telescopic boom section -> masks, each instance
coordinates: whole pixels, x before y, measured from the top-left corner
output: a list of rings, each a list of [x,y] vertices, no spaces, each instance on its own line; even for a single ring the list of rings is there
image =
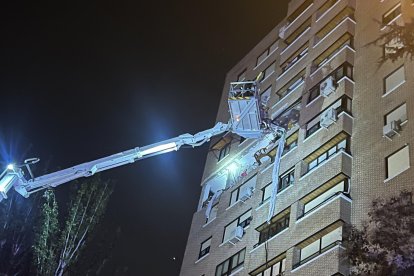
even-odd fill
[[[231,116],[231,121],[227,124],[219,122],[212,128],[192,135],[187,133],[177,137],[143,147],[139,147],[86,163],[52,173],[37,177],[33,177],[28,163],[22,166],[8,165],[6,169],[0,176],[0,202],[3,198],[7,198],[7,193],[12,187],[23,196],[26,197],[33,193],[49,187],[54,187],[82,177],[88,177],[100,172],[138,161],[142,159],[169,152],[176,151],[185,145],[193,147],[200,146],[211,139],[213,137],[229,131],[246,138],[259,138],[266,130],[262,123],[261,118],[260,106],[256,82],[240,82],[236,83],[232,83],[228,98]],[[25,167],[29,171],[28,178],[24,171]]]

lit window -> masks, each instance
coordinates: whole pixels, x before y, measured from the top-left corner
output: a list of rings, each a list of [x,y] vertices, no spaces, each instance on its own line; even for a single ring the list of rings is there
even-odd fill
[[[251,210],[248,211],[226,226],[224,230],[223,241],[224,242],[225,242],[231,239],[235,232],[235,229],[239,226],[246,228],[250,223],[252,219],[251,212]]]
[[[202,243],[201,244],[199,255],[199,259],[206,255],[210,252],[211,241],[212,237],[209,238],[205,241]]]
[[[217,266],[215,276],[228,276],[235,272],[235,271],[241,267],[242,267],[244,262],[246,249],[245,248],[240,251]]]
[[[402,66],[400,67],[389,75],[384,79],[384,94],[388,93],[394,90],[398,87],[405,82],[405,73],[404,66]]]
[[[401,13],[401,4],[398,4],[389,11],[383,15],[382,22],[383,25],[386,25],[390,23],[396,19]]]
[[[386,177],[387,179],[392,178],[406,170],[410,167],[409,156],[409,146],[407,145],[401,149],[386,158]]]
[[[389,124],[393,121],[395,121],[399,123],[400,124],[406,121],[407,121],[407,115],[406,104],[404,103],[386,115],[385,116],[385,125]]]

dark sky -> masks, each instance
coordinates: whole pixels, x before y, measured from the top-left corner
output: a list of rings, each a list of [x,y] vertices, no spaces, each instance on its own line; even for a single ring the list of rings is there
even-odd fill
[[[213,126],[226,72],[271,30],[286,12],[287,0],[260,1],[232,0],[210,1],[105,1],[16,1],[3,2],[0,13],[1,46],[0,59],[0,146],[1,160],[5,163],[38,156],[43,161],[39,167],[48,167],[50,171],[70,166],[131,148],[148,144],[188,132],[193,133]],[[178,275],[181,264],[192,216],[196,208],[200,191],[200,182],[208,146],[193,150],[187,149],[146,160],[109,172],[103,173],[102,177],[115,179],[117,184],[104,221],[105,228],[113,232],[120,226],[122,234],[114,249],[114,256],[106,271],[109,276],[118,268],[129,268],[123,275]]]

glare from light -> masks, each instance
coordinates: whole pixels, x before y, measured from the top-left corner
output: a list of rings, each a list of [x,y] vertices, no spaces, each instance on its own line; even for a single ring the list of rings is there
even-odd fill
[[[166,152],[170,151],[177,150],[177,146],[175,142],[171,142],[171,143],[164,144],[152,147],[153,148],[146,149],[141,152],[142,156],[148,155],[153,153],[162,152]]]
[[[13,164],[9,164],[8,166],[7,164],[7,169],[10,170],[14,170],[14,165]]]
[[[6,174],[0,181],[0,193],[5,194],[12,186],[16,178],[16,175],[10,174]]]
[[[238,164],[234,162],[235,163],[232,163],[229,165],[227,169],[233,174],[236,174],[237,171],[239,166],[238,165]]]

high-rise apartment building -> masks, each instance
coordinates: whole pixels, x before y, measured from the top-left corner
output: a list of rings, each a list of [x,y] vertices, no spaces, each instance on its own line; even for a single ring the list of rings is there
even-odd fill
[[[208,155],[202,182],[202,191],[197,212],[194,214],[181,271],[181,276],[203,276],[255,275],[262,276],[291,275],[348,275],[348,268],[341,255],[344,249],[341,244],[343,224],[361,225],[374,198],[396,195],[403,189],[413,191],[414,170],[410,168],[414,160],[414,64],[409,58],[387,61],[381,65],[377,61],[391,49],[370,44],[391,28],[386,25],[407,23],[413,14],[414,0],[292,0],[289,4],[287,17],[277,26],[244,58],[228,73],[216,121],[227,122],[229,118],[227,99],[230,82],[254,79],[263,71],[260,83],[261,102],[267,106],[270,119],[287,130],[286,142],[280,164],[280,173],[275,209],[272,218],[267,222],[270,204],[273,162],[276,150],[268,147],[266,142],[227,135],[213,141]]]

